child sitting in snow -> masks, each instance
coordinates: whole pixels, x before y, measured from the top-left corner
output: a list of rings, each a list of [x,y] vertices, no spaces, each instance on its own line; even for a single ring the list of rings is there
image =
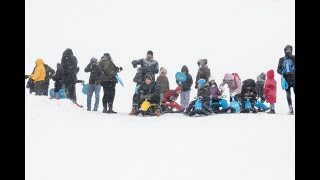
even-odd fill
[[[175,102],[181,93],[182,89],[183,89],[182,86],[178,86],[175,90],[169,90],[165,95],[161,103],[161,106],[163,110],[163,112],[170,112],[174,108],[178,109],[179,112],[182,112],[183,110],[183,109],[179,104]]]

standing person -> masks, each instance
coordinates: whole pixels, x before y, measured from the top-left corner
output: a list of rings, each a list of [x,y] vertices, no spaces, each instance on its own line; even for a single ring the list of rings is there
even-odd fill
[[[261,74],[257,76],[256,87],[257,91],[257,95],[259,99],[260,97],[261,102],[264,103],[266,99],[265,98],[264,94],[263,94],[265,82],[266,80],[266,75],[263,71]]]
[[[103,88],[104,95],[102,100],[104,109],[103,108],[103,113],[118,113],[113,110],[113,105],[115,94],[115,89],[116,83],[118,83],[116,76],[119,72],[123,70],[122,66],[120,68],[115,65],[109,53],[104,53],[104,54],[101,58],[100,62],[99,62],[101,74],[100,76],[101,80],[101,85]]]
[[[197,90],[198,86],[198,81],[199,79],[203,79],[207,82],[208,82],[208,78],[209,78],[211,74],[207,64],[207,59],[199,59],[197,63],[199,67],[196,78],[195,87]]]
[[[266,98],[266,102],[269,102],[270,104],[270,111],[267,113],[271,114],[275,114],[275,110],[276,96],[276,91],[277,83],[275,79],[274,78],[274,69],[273,71],[272,69],[267,72],[267,78],[264,89],[264,94]]]
[[[241,98],[240,94],[242,89],[241,81],[238,75],[234,74],[234,75],[227,73],[226,73],[222,81],[223,81],[219,86],[220,89],[223,90],[224,90],[223,86],[226,84],[228,85],[230,96],[230,103],[232,100],[231,96],[234,96],[235,101],[241,102]],[[223,92],[224,91],[220,92],[223,93]]]
[[[145,75],[149,74],[150,75],[152,76],[152,82],[155,82],[155,73],[156,75],[159,71],[159,68],[158,61],[154,60],[153,55],[153,53],[150,49],[147,53],[146,58],[143,58],[138,60],[134,60],[133,59],[132,64],[135,69],[139,65],[140,65],[139,70],[136,75],[134,79],[134,82],[136,82],[136,87],[140,85],[144,80]],[[129,115],[135,115],[135,114],[139,107],[138,106],[140,103],[140,99],[137,93],[136,92],[133,96],[132,101],[132,109]],[[141,80],[138,79],[141,78]]]
[[[189,70],[187,66],[185,65],[183,65],[180,71],[186,75],[186,81],[185,81],[180,84],[178,80],[176,80],[177,85],[182,87],[183,88],[180,96],[180,102],[181,106],[184,110],[188,107],[190,100],[190,93],[191,87],[193,83],[193,81],[192,77],[189,73]]]
[[[54,94],[55,98],[59,99],[59,95],[58,94],[60,90],[61,89],[63,88],[63,84],[62,80],[63,76],[63,70],[61,64],[62,63],[57,63],[57,69],[55,74],[52,79],[53,79],[54,82],[55,80],[54,87]]]
[[[293,105],[292,107],[291,90],[291,86],[293,89],[294,94],[295,92],[295,57],[296,56],[292,55],[293,48],[291,45],[287,45],[284,49],[285,56],[280,58],[279,61],[277,70],[278,74],[283,75],[284,79],[287,81],[288,85],[289,86],[285,89],[287,96],[287,100],[289,108],[289,114],[292,115],[294,114]]]
[[[97,59],[95,58],[91,58],[90,62],[86,67],[84,70],[86,72],[90,72],[89,83],[88,87],[87,102],[87,111],[91,111],[91,102],[93,94],[94,91],[95,95],[95,102],[93,111],[97,111],[99,104],[101,85],[100,76],[101,74],[99,64]]]
[[[161,67],[160,70],[160,74],[157,78],[156,82],[159,84],[160,90],[160,102],[162,102],[164,95],[168,92],[170,88],[169,87],[169,83],[168,79],[166,75],[167,75],[167,69],[163,67]]]
[[[54,75],[55,74],[55,70],[50,67],[49,65],[45,64],[44,65],[46,73],[46,77],[43,85],[43,95],[48,96],[48,95],[50,80]]]
[[[34,87],[34,81],[32,80],[33,79],[28,77],[31,75],[27,75],[26,78],[29,78],[27,83],[26,88],[29,88],[29,93],[32,94],[32,92],[35,92]],[[37,65],[36,64],[31,74],[33,74],[35,71]]]
[[[46,73],[45,71],[43,59],[39,58],[38,58],[35,63],[36,63],[36,66],[34,70],[34,73],[29,76],[33,81],[34,83],[34,87],[35,95],[43,95],[43,84],[46,77]]]
[[[63,74],[62,81],[65,86],[66,97],[74,102],[76,102],[77,99],[76,94],[77,72],[78,73],[80,68],[76,66],[78,62],[77,59],[73,54],[73,53],[72,49],[68,48],[63,52],[63,55],[61,61],[61,65],[63,70]]]

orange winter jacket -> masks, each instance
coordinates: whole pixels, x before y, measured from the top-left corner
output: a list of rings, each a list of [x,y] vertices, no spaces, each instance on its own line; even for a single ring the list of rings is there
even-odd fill
[[[44,66],[44,63],[42,59],[40,58],[36,60],[36,67],[34,73],[29,76],[35,81],[35,82],[45,80],[46,74]]]

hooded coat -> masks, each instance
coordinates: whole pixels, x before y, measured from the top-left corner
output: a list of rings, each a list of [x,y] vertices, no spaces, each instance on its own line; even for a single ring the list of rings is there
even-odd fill
[[[181,85],[178,83],[180,82],[176,80],[177,85],[181,86],[182,86],[183,90],[181,91],[187,91],[191,90],[191,87],[193,83],[193,81],[192,77],[189,73],[188,67],[185,65],[183,65],[182,69],[181,67],[181,72],[186,71],[185,76],[186,74],[186,81],[181,83]]]
[[[269,70],[267,73],[267,78],[264,89],[264,94],[266,98],[266,102],[272,103],[276,103],[276,91],[277,83],[275,79],[274,78],[274,72],[273,70]]]
[[[30,77],[34,82],[41,81],[45,80],[46,76],[46,73],[43,60],[40,58],[38,59],[37,59],[35,63],[36,63],[36,66],[34,70],[34,73],[30,75]]]

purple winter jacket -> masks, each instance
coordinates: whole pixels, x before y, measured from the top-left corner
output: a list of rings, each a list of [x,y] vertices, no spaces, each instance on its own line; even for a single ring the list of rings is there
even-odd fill
[[[210,97],[213,98],[218,98],[218,96],[220,96],[222,94],[219,88],[215,82],[214,84],[210,86]]]

